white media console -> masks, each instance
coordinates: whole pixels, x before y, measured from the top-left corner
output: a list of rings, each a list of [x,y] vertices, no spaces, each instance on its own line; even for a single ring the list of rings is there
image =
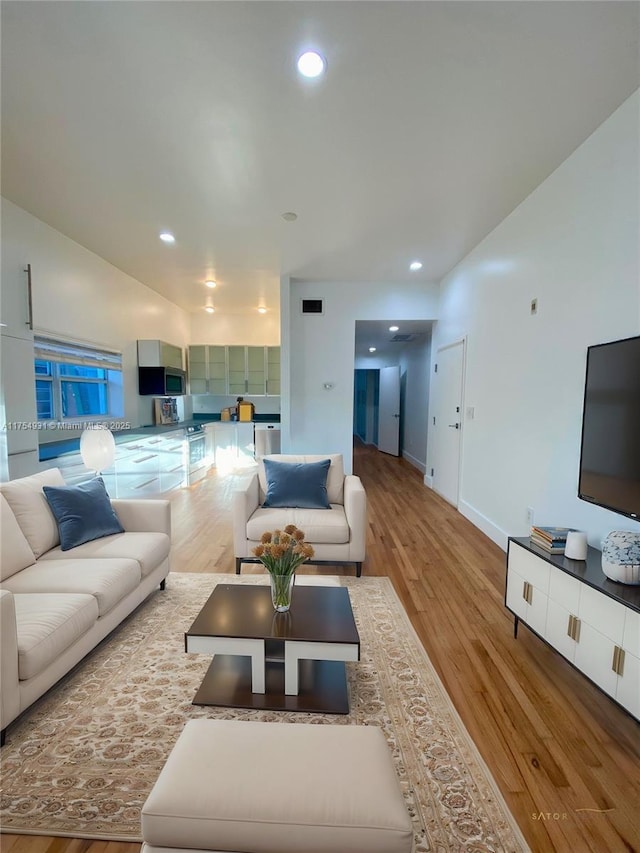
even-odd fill
[[[640,586],[631,586],[609,580],[601,570],[601,552],[589,547],[587,561],[572,560],[563,556],[551,555],[524,538],[510,537],[508,543],[505,605],[515,616],[513,636],[517,637],[518,624],[521,620],[537,635],[561,654],[572,664],[634,717],[640,720]]]

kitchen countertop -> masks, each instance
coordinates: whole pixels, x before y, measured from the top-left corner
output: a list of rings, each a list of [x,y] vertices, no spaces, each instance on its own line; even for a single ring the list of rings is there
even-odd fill
[[[122,444],[140,437],[177,431],[196,425],[203,425],[210,423],[221,422],[220,414],[211,414],[197,414],[191,419],[164,425],[149,425],[134,427],[130,429],[114,432],[114,439],[116,444]],[[76,438],[73,438],[41,444],[39,448],[39,460],[43,461],[79,451],[80,435]],[[275,423],[280,422],[280,414],[268,414],[264,415],[256,415],[252,422],[246,422],[230,421],[229,424],[240,423]]]

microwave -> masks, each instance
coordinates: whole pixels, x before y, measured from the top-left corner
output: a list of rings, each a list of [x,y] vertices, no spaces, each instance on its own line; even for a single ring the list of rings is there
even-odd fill
[[[139,394],[157,396],[181,396],[186,394],[186,371],[177,368],[167,367],[138,367],[138,374]]]

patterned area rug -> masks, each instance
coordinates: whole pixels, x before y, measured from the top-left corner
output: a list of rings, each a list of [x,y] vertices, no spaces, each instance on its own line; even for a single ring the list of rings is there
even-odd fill
[[[157,592],[70,674],[9,728],[2,752],[1,821],[4,832],[140,841],[140,810],[186,720],[196,718],[273,720],[337,725],[364,724],[380,726],[388,740],[406,803],[415,825],[415,851],[524,851],[529,850],[495,783],[446,694],[388,578],[341,578],[336,582],[348,587],[361,640],[361,662],[347,664],[351,709],[348,716],[238,710],[190,704],[211,660],[206,656],[185,654],[183,636],[217,582],[264,583],[264,576],[170,574],[165,592]]]

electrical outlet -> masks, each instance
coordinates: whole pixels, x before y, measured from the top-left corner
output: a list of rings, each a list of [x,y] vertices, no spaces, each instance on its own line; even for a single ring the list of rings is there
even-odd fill
[[[466,415],[468,420],[473,420],[475,415],[475,411],[474,407],[470,406],[469,405],[466,409]]]
[[[526,513],[527,523],[531,526],[533,526],[534,522],[534,509],[531,507],[527,507]]]

